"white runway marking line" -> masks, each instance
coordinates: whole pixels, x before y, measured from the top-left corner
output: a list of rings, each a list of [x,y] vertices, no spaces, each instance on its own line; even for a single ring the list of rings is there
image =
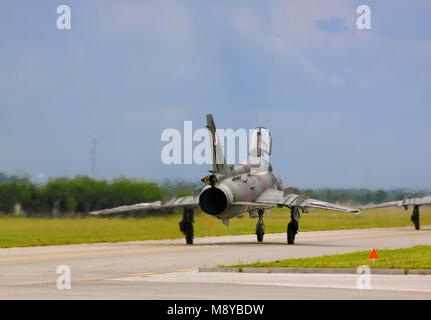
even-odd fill
[[[187,272],[178,272],[154,275],[147,277],[132,277],[109,279],[107,280],[130,281],[137,281],[179,283],[211,283],[226,284],[249,285],[274,286],[291,287],[314,288],[352,289],[359,290],[355,285],[359,275],[337,274],[250,274],[228,273],[206,273],[193,271]],[[431,293],[431,276],[419,275],[371,275],[371,290],[397,291],[416,292],[427,292]],[[362,289],[365,293],[368,290]]]

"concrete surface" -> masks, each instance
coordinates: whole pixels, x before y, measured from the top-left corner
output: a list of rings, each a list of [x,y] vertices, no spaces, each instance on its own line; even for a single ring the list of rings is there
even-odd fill
[[[371,290],[355,288],[358,275],[275,274],[201,273],[196,270],[200,267],[214,267],[220,264],[231,264],[333,254],[364,250],[407,247],[418,245],[431,245],[431,227],[424,227],[420,232],[409,227],[401,228],[324,231],[299,233],[295,245],[286,245],[286,234],[267,234],[263,243],[257,244],[255,235],[196,238],[194,246],[186,246],[183,239],[169,240],[56,246],[0,249],[0,299],[431,299],[431,276],[413,275],[371,275]],[[60,265],[67,265],[71,271],[71,289],[59,290],[55,284],[59,275],[55,272]]]

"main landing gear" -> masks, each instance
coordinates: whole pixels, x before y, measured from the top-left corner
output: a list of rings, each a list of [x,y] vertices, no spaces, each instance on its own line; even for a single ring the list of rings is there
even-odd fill
[[[412,221],[414,225],[416,230],[418,230],[420,229],[419,212],[419,205],[414,205],[413,212],[411,217],[411,221]]]
[[[259,216],[259,219],[256,225],[256,229],[257,241],[262,243],[265,232],[265,226],[263,220],[263,215],[264,211],[261,209],[260,208],[258,212]]]
[[[294,244],[296,234],[297,234],[299,227],[300,212],[298,207],[295,206],[291,208],[291,220],[287,228],[287,243],[290,244]]]
[[[183,217],[181,222],[179,222],[180,231],[184,233],[185,235],[186,243],[190,245],[193,244],[194,232],[193,225],[194,221],[193,216],[194,218],[194,209],[185,207],[183,213]]]
[[[298,207],[295,206],[291,208],[291,220],[287,227],[287,243],[290,244],[294,244],[296,234],[297,234],[299,228],[300,210]],[[259,219],[256,225],[256,229],[257,241],[262,243],[265,232],[265,226],[263,220],[263,215],[264,211],[261,209],[258,210]]]

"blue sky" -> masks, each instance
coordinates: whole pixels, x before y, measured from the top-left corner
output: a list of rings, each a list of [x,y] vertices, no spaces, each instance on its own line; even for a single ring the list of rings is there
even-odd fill
[[[20,168],[34,177],[41,173],[51,176],[70,176],[91,173],[90,151],[93,134],[98,138],[96,177],[108,179],[122,175],[147,179],[180,178],[195,180],[205,175],[207,168],[196,165],[164,165],[160,159],[162,130],[175,127],[181,131],[185,120],[192,120],[195,128],[205,126],[205,114],[212,112],[217,126],[223,128],[252,128],[262,125],[270,128],[273,138],[272,164],[279,175],[288,178],[286,184],[301,187],[431,188],[430,144],[431,48],[431,3],[427,1],[196,1],[22,1],[2,0],[0,4],[0,171],[15,173]],[[72,30],[59,31],[56,27],[56,7],[61,4],[69,5],[72,12]],[[361,3],[371,7],[372,30],[358,30],[356,9]]]

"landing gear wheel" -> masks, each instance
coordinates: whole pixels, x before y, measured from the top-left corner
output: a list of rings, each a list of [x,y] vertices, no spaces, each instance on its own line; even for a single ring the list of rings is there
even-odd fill
[[[193,224],[190,223],[185,233],[186,237],[186,244],[190,244],[189,245],[193,244],[194,235],[194,231]]]
[[[292,221],[288,224],[287,233],[287,240],[288,244],[294,244],[295,238],[297,231],[297,229],[294,222]]]
[[[194,222],[193,216],[194,214],[193,209],[188,208],[184,208],[183,217],[182,221],[179,222],[180,231],[184,233],[185,234],[186,244],[190,245],[193,244],[194,232],[193,222]]]
[[[420,230],[420,225],[419,216],[414,214],[411,217],[411,221],[412,221],[414,225],[416,230]]]
[[[193,244],[194,232],[193,224],[189,222],[186,222],[182,221],[178,224],[180,224],[180,229],[185,235],[187,245],[188,244]]]
[[[290,244],[294,244],[296,234],[297,234],[299,227],[300,212],[298,207],[296,206],[295,206],[291,208],[291,220],[288,225],[287,230],[287,243]]]
[[[258,242],[262,242],[263,240],[264,235],[265,231],[265,227],[263,223],[258,223],[256,226],[256,230],[257,240]]]
[[[416,230],[420,230],[420,225],[419,218],[417,218],[414,222],[415,228]]]
[[[411,217],[411,221],[412,221],[414,225],[416,230],[420,230],[419,210],[419,206],[414,206],[413,213]]]

